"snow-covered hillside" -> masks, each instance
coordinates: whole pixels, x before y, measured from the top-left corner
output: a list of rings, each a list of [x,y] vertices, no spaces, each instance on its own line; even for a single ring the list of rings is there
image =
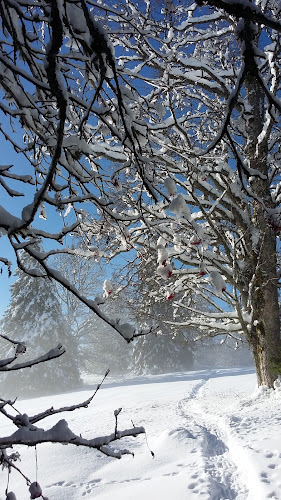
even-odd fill
[[[76,500],[80,499],[115,500],[190,500],[194,499],[209,500],[250,500],[281,499],[281,390],[270,391],[265,389],[256,391],[255,375],[251,369],[234,369],[230,370],[206,370],[181,374],[140,377],[124,382],[107,384],[99,391],[88,409],[82,409],[67,415],[70,428],[88,438],[112,431],[115,423],[113,413],[116,408],[123,407],[119,420],[120,428],[131,427],[132,423],[146,426],[147,440],[143,434],[135,439],[131,438],[121,444],[134,452],[136,457],[125,456],[120,460],[104,457],[92,450],[68,446],[45,444],[37,447],[38,463],[38,479],[43,489],[43,494],[51,500]],[[52,405],[56,407],[84,400],[89,396],[89,390],[59,396],[22,401],[16,405],[20,410],[34,413]],[[22,471],[34,481],[36,476],[35,449],[22,449]],[[14,471],[10,478],[10,487],[20,500],[27,500],[29,496],[25,481]],[[1,499],[6,488],[7,476],[5,470],[1,475]],[[6,435],[10,431],[5,421],[1,420],[1,435]],[[56,421],[57,417],[49,417],[46,421],[49,427]],[[155,453],[154,459],[149,449]]]

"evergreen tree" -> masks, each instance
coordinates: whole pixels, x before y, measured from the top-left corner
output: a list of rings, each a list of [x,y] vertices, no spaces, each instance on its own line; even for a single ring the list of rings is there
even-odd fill
[[[92,312],[88,314],[81,326],[81,330],[83,342],[81,347],[83,354],[83,362],[86,373],[101,375],[109,368],[111,375],[121,375],[130,372],[132,357],[132,345],[126,343],[123,338],[117,336],[115,331],[98,318]]]
[[[151,334],[137,339],[133,352],[133,371],[137,373],[153,373],[151,374],[188,370],[192,369],[193,363],[193,354],[194,344],[186,340],[192,341],[192,328],[188,333],[185,327],[176,327],[167,323],[173,319],[176,310],[173,306],[173,293],[169,290],[164,301],[162,300],[161,291],[158,284],[153,277],[147,278],[149,274],[146,269],[150,269],[152,256],[147,253],[145,265],[142,260],[139,263],[136,275],[137,279],[131,287],[131,304],[132,308],[135,312],[136,320],[146,328],[151,326],[158,334]],[[179,317],[182,317],[182,311],[178,311]]]
[[[136,373],[140,374],[149,373],[154,374],[190,370],[193,365],[193,354],[189,344],[185,339],[183,335],[179,335],[175,337],[168,335],[148,335],[140,338],[136,343],[133,353],[133,368]]]
[[[78,387],[81,383],[77,358],[77,344],[64,318],[56,295],[56,291],[52,279],[41,277],[35,278],[18,269],[15,273],[18,279],[11,285],[11,301],[4,315],[2,323],[2,334],[26,344],[26,352],[23,356],[25,360],[34,358],[60,344],[66,348],[66,353],[58,360],[51,361],[15,373],[11,372],[4,375],[2,381],[4,393],[10,397],[19,396],[29,396],[42,395],[71,390]],[[38,264],[33,262],[26,254],[23,258],[24,266],[29,269],[36,267],[38,271]]]

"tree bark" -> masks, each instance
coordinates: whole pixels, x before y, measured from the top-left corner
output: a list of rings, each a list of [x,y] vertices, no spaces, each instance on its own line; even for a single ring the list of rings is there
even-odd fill
[[[252,225],[259,234],[259,242],[257,246],[252,248],[250,259],[251,263],[253,292],[250,305],[253,315],[252,326],[248,336],[248,340],[255,362],[258,384],[273,387],[274,381],[281,372],[281,356],[280,323],[278,296],[278,284],[276,246],[276,234],[269,220],[268,209],[275,209],[270,192],[268,156],[268,145],[267,134],[262,134],[266,118],[265,98],[264,91],[261,87],[258,79],[255,64],[249,69],[245,83],[246,94],[252,115],[247,124],[246,130],[247,134],[246,159],[250,168],[256,170],[260,175],[253,175],[249,180],[249,185],[253,194],[252,201]]]

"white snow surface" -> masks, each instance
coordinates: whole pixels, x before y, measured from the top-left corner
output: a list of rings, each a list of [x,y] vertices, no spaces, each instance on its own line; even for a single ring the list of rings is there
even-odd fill
[[[70,429],[86,438],[114,431],[114,410],[122,406],[122,411],[118,417],[120,429],[131,427],[132,422],[137,426],[143,425],[146,429],[147,441],[144,435],[119,442],[119,446],[128,448],[135,453],[135,457],[127,455],[118,460],[104,456],[92,450],[80,447],[46,444],[37,447],[38,461],[38,480],[45,496],[52,500],[79,500],[83,499],[112,500],[190,500],[194,499],[209,500],[250,500],[281,499],[281,390],[256,389],[255,375],[252,369],[221,369],[153,376],[136,377],[126,381],[117,381],[105,384],[98,392],[88,409],[81,409],[63,416],[68,420]],[[57,407],[77,403],[87,398],[92,392],[87,390],[52,397],[16,402],[20,411],[34,414],[50,406]],[[36,467],[34,448],[21,448],[22,463],[18,464],[31,480],[35,481]],[[30,498],[24,479],[17,472],[11,472],[9,488],[22,500]],[[1,416],[1,435],[7,435],[11,425]],[[6,488],[7,474],[5,470],[1,475],[1,499]],[[53,425],[61,416],[50,416],[45,422],[46,427]],[[156,454],[152,459],[149,448]]]

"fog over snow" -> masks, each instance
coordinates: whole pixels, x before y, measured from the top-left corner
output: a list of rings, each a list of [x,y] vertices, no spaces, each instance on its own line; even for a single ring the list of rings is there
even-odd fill
[[[275,391],[264,388],[257,389],[253,369],[242,368],[238,369],[216,369],[166,375],[135,377],[125,381],[107,382],[98,392],[88,409],[81,409],[66,416],[70,429],[86,438],[113,432],[115,423],[114,410],[122,407],[119,419],[119,429],[143,425],[147,434],[118,443],[134,452],[135,456],[125,456],[120,460],[106,457],[94,451],[80,447],[46,444],[37,447],[38,463],[38,480],[46,497],[50,500],[76,500],[81,499],[114,500],[193,500],[260,500],[281,498],[281,390],[278,386]],[[16,406],[20,411],[33,414],[51,406],[57,407],[77,403],[86,399],[91,394],[89,390],[61,395],[17,402]],[[35,448],[21,448],[22,461],[20,465],[24,473],[34,482],[36,476]],[[29,495],[25,480],[18,474],[12,471],[9,488],[22,500],[27,500]],[[1,435],[8,435],[12,430],[6,420],[1,417]],[[1,499],[6,487],[7,475],[6,469],[1,475]],[[45,427],[50,427],[58,420],[58,416],[46,418]],[[154,451],[154,459],[150,451]]]

